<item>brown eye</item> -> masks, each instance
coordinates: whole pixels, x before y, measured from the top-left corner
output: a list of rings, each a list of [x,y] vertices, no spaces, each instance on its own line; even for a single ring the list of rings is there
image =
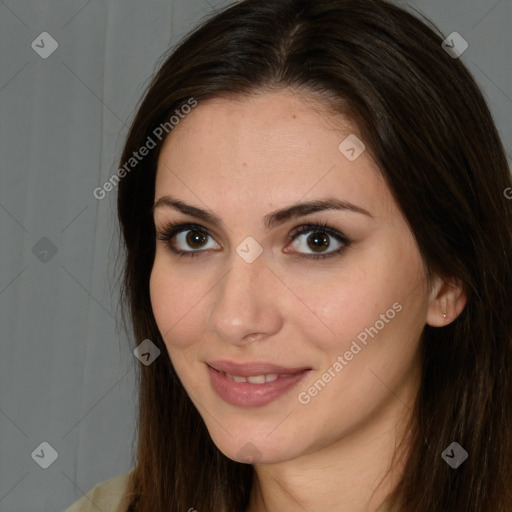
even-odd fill
[[[172,252],[181,256],[186,256],[195,257],[200,255],[205,252],[203,249],[211,249],[204,244],[211,236],[206,229],[198,225],[192,224],[182,224],[170,223],[162,230],[157,232],[157,238],[165,243],[165,244]]]
[[[326,225],[314,224],[316,225],[303,225],[296,229],[290,237],[296,250],[290,251],[286,249],[285,253],[292,253],[300,258],[313,259],[327,258],[341,253],[353,242],[340,232]],[[172,252],[180,256],[194,257],[208,255],[208,250],[221,248],[214,241],[207,229],[199,225],[190,223],[182,224],[171,223],[157,233],[157,238],[165,243]],[[339,245],[329,252],[324,252],[332,246],[331,239],[335,240]],[[305,240],[305,245],[302,241],[296,242],[300,236],[310,233]],[[207,243],[209,238],[215,243],[215,247],[208,247]]]
[[[189,230],[185,238],[185,242],[190,248],[200,249],[204,243],[207,236],[209,236],[199,231]]]
[[[166,236],[167,242],[168,245],[177,252],[182,253],[187,253],[202,252],[208,249],[215,249],[219,247],[216,243],[214,246],[207,247],[208,239],[209,238],[213,241],[208,233],[200,229],[193,227],[189,228],[185,227],[173,229],[173,232]]]
[[[330,245],[329,236],[321,232],[317,231],[313,233],[307,238],[307,243],[309,248],[310,247],[313,251],[317,252],[321,252],[323,249],[327,249]]]
[[[301,257],[314,259],[330,257],[340,253],[346,249],[352,242],[348,238],[338,231],[325,224],[323,225],[304,225],[297,229],[292,236],[293,244],[298,249],[297,253],[300,253]],[[339,245],[329,252],[325,252],[331,245],[331,238],[333,238]],[[300,236],[310,233],[303,241],[298,240]],[[313,253],[304,252],[307,248]]]

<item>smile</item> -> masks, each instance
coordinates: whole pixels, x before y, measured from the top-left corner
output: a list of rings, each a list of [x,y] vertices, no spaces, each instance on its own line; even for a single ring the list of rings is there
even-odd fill
[[[215,368],[207,363],[207,368],[212,388],[222,400],[232,405],[243,407],[261,407],[283,396],[294,387],[311,372],[311,368],[289,370],[285,368],[279,367],[280,372],[259,373],[263,370],[257,370],[257,373],[250,369],[251,365],[239,366],[238,372],[234,373]],[[223,365],[219,364],[215,366],[229,366],[229,364]],[[253,368],[262,365],[252,365]]]
[[[224,375],[235,382],[248,382],[254,384],[262,384],[266,382],[272,382],[280,378],[288,378],[293,376],[295,374],[280,374],[272,373],[259,375],[255,375],[246,377],[236,375],[232,375],[225,372],[220,372]]]

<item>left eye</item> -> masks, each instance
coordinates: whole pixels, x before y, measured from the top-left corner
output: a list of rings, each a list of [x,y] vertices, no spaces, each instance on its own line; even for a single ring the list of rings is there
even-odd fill
[[[303,225],[293,231],[289,237],[295,247],[301,249],[307,248],[312,249],[312,253],[297,253],[300,258],[317,259],[331,257],[344,251],[353,242],[344,235],[326,224],[316,224],[314,225]],[[171,251],[179,256],[196,257],[205,252],[204,241],[211,236],[205,227],[195,224],[175,224],[171,223],[162,230],[157,233],[157,238],[165,243]],[[197,249],[192,251],[177,248],[177,243],[182,242]],[[331,246],[330,238],[334,238],[339,245],[329,252],[322,252]],[[295,243],[299,238],[310,233],[301,243]],[[285,253],[294,252],[286,249]],[[304,248],[304,241],[308,245]]]
[[[303,253],[299,250],[298,252],[302,254],[307,254],[303,257],[323,258],[338,254],[351,244],[350,240],[338,231],[325,225],[305,225],[297,229],[291,236],[293,243],[298,249],[311,249],[313,253]],[[331,243],[330,239],[334,239],[338,245],[332,250],[328,252],[323,252],[327,249],[331,247]],[[307,238],[303,236],[309,234]],[[304,237],[302,240],[299,239]]]

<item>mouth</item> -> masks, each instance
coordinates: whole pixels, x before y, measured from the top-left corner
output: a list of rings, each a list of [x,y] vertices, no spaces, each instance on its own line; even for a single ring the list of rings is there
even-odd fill
[[[280,397],[295,386],[307,375],[313,370],[309,367],[286,367],[264,362],[258,362],[247,364],[238,364],[228,361],[215,361],[206,363],[212,387],[223,400],[232,405],[247,407],[263,406]]]
[[[207,362],[206,364],[213,369],[228,376],[244,378],[267,376],[287,377],[295,375],[306,370],[311,370],[311,368],[306,366],[300,367],[286,367],[267,362],[256,362],[241,364],[223,360],[221,361],[217,361]],[[275,381],[275,378],[270,379]]]

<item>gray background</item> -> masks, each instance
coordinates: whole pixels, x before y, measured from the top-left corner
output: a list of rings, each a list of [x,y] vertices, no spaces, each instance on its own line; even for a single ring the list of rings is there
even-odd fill
[[[131,351],[132,341],[128,340],[119,326],[116,255],[115,190],[99,201],[91,193],[115,172],[124,137],[143,90],[167,49],[212,10],[228,3],[185,0],[113,0],[107,3],[99,0],[50,1],[0,0],[0,146],[1,150],[0,225],[1,241],[0,272],[0,510],[24,512],[62,511],[97,483],[131,470],[137,391],[134,385],[135,364],[140,364]],[[436,23],[445,35],[458,31],[470,45],[461,58],[469,66],[487,98],[510,157],[512,153],[512,75],[510,59],[512,52],[512,0],[417,0],[413,5]],[[30,45],[44,30],[58,42],[58,49],[44,60]],[[30,456],[42,442],[48,442],[58,453],[57,459],[45,470]]]

